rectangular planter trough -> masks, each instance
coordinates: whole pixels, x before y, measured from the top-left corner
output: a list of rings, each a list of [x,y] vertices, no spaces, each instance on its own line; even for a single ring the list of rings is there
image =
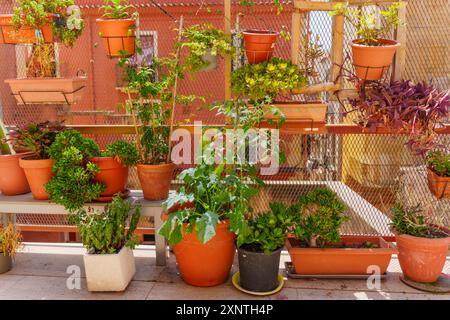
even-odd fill
[[[286,121],[300,121],[316,123],[323,123],[326,119],[327,105],[323,103],[319,102],[310,102],[306,103],[302,102],[285,102],[281,103],[275,103],[274,105],[282,112],[285,117]],[[279,115],[274,115],[270,112],[267,112],[264,118],[274,120],[279,119]]]
[[[295,246],[299,242],[292,238],[286,239],[286,247],[288,251],[295,269],[296,274],[307,275],[360,275],[373,274],[373,269],[368,269],[369,266],[375,266],[379,268],[380,274],[384,274],[390,262],[392,254],[397,253],[396,249],[393,245],[388,243],[381,237],[359,236],[341,236],[342,244],[352,245],[350,244],[361,244],[365,242],[369,242],[377,245],[377,248],[306,248]]]

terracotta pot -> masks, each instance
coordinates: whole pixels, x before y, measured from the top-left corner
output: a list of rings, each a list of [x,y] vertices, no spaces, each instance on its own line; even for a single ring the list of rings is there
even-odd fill
[[[411,280],[418,282],[428,283],[435,282],[440,275],[444,266],[449,248],[450,242],[450,237],[433,239],[429,238],[424,238],[407,235],[396,235],[396,240],[398,251],[398,257],[401,268],[404,275]]]
[[[117,193],[122,192],[122,194],[125,190],[128,178],[128,174],[129,170],[128,167],[123,165],[116,160],[112,157],[95,157],[90,159],[91,162],[98,165],[100,169],[100,172],[96,173],[94,178],[96,182],[102,183],[106,185],[106,190],[100,194],[102,197],[106,197],[113,196]]]
[[[327,105],[323,103],[319,102],[307,103],[302,103],[293,101],[291,102],[275,103],[274,105],[282,112],[285,117],[286,121],[296,121],[315,122],[324,123],[326,120]],[[277,115],[273,115],[270,111],[265,114],[265,118],[275,120],[281,117]]]
[[[5,80],[5,83],[9,84],[13,95],[15,96],[18,105],[31,104],[72,104],[82,99],[83,89],[86,85],[87,78],[83,77],[74,77],[72,78],[37,78],[15,79],[9,79]]]
[[[141,164],[137,165],[137,170],[138,176],[143,192],[145,199],[153,201],[159,200],[163,200],[167,199],[169,192],[172,178],[175,167],[175,164],[171,163],[170,164],[150,165],[145,165]]]
[[[0,190],[3,195],[12,196],[16,195],[23,194],[30,192],[30,188],[26,177],[23,169],[19,165],[19,159],[31,155],[27,152],[25,153],[19,153],[15,155],[0,155]]]
[[[1,30],[0,35],[0,44],[28,44],[37,43],[35,29],[30,27],[22,27],[16,30],[12,24],[12,14],[0,14],[0,26]],[[50,24],[48,24],[41,27],[41,29],[45,43],[54,43],[52,28]],[[50,15],[49,18],[53,19],[53,15]]]
[[[229,231],[229,221],[224,221],[216,226],[216,235],[204,245],[197,239],[195,230],[190,234],[184,234],[182,241],[173,247],[181,277],[187,283],[191,285],[205,287],[218,285],[224,283],[227,279],[233,262],[235,251],[235,234]]]
[[[132,56],[135,52],[135,38],[134,34],[135,20],[131,19],[104,19],[100,18],[95,20],[99,26],[100,31],[100,35],[103,39],[104,44],[106,53],[109,57],[121,57],[120,51],[126,51],[125,56]]]
[[[279,34],[278,32],[273,32],[266,30],[248,30],[242,32],[243,36],[247,59],[249,64],[255,64],[267,61],[271,59],[273,54],[273,48],[274,50],[276,40]]]
[[[385,39],[378,40],[383,44],[379,46],[371,46],[360,44],[358,44],[359,38],[351,42],[353,58],[353,63],[357,77],[364,80],[380,80],[384,72],[389,69],[396,51],[400,45],[397,41]]]
[[[439,199],[446,198],[450,198],[450,177],[442,177],[438,175],[432,170],[428,167],[427,172],[428,186],[430,191]]]
[[[296,246],[297,241],[291,237],[286,240],[286,246],[297,274],[308,275],[338,275],[342,274],[351,275],[359,275],[372,274],[368,267],[372,265],[378,266],[381,274],[385,273],[389,264],[391,259],[391,255],[398,251],[381,237],[357,236],[341,236],[342,244],[348,245],[353,244],[361,244],[367,241],[380,246],[377,248],[306,248]]]
[[[26,158],[19,159],[19,166],[24,170],[26,177],[31,189],[32,194],[34,199],[39,200],[48,200],[49,198],[48,194],[45,190],[45,185],[51,180],[54,175],[52,170],[53,164],[53,160],[49,159],[38,160],[34,160]]]

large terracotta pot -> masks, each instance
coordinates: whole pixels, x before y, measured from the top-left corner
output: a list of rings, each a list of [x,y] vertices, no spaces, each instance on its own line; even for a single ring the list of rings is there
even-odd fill
[[[184,234],[182,241],[173,247],[181,277],[187,283],[191,285],[205,287],[218,285],[224,283],[227,279],[233,262],[235,251],[235,234],[229,231],[229,221],[224,221],[216,225],[216,235],[204,245],[197,239],[195,230],[190,234]]]
[[[398,257],[401,268],[404,275],[411,280],[418,282],[428,283],[435,282],[440,275],[444,266],[448,252],[450,243],[450,237],[442,238],[424,238],[407,235],[397,235],[396,237],[397,247],[399,252]]]
[[[138,176],[143,192],[145,199],[153,201],[159,200],[163,200],[167,199],[169,193],[171,181],[176,164],[170,163],[168,164],[153,165],[149,165],[141,164],[137,165],[137,170]]]
[[[275,43],[279,33],[266,30],[248,30],[242,32],[243,36],[247,59],[249,64],[255,64],[267,61],[271,59],[273,54],[273,50],[275,46]]]
[[[121,51],[126,51],[125,56],[132,56],[135,52],[135,38],[134,34],[135,20],[131,19],[104,19],[100,18],[95,20],[99,26],[100,30],[100,35],[103,39],[104,44],[106,53],[109,57],[121,57]]]
[[[361,275],[372,274],[367,268],[372,265],[378,266],[381,274],[385,273],[390,262],[392,254],[398,252],[392,245],[388,243],[381,237],[355,236],[342,236],[341,241],[344,245],[361,244],[365,242],[369,242],[377,245],[377,248],[353,248],[349,247],[341,248],[305,248],[296,246],[296,240],[291,238],[286,240],[286,246],[297,274],[306,275],[338,275],[342,274],[351,275]]]
[[[353,63],[357,77],[364,80],[380,80],[384,72],[388,70],[397,49],[400,45],[397,41],[385,39],[378,40],[383,44],[379,46],[371,46],[360,44],[358,44],[359,38],[351,42],[353,58]]]
[[[102,183],[106,185],[106,190],[100,194],[103,197],[108,197],[113,196],[117,193],[124,192],[127,183],[129,170],[128,167],[123,165],[116,160],[112,157],[95,157],[90,159],[91,162],[98,165],[100,169],[100,172],[96,173],[94,178],[96,182]]]
[[[16,29],[12,24],[12,14],[0,14],[0,26],[1,30],[0,35],[0,44],[28,44],[37,43],[35,29],[30,27],[21,27],[20,29]],[[41,29],[45,43],[51,43],[55,40],[53,38],[52,25],[48,24],[41,27]],[[51,15],[50,19],[53,19],[53,15]]]
[[[23,194],[30,192],[30,188],[26,177],[23,169],[19,165],[19,159],[30,155],[29,151],[24,153],[20,153],[13,155],[0,155],[0,190],[3,195],[12,196],[16,195]]]
[[[49,159],[35,160],[28,158],[20,158],[19,163],[20,167],[24,170],[26,177],[31,189],[32,194],[34,199],[39,200],[48,200],[49,196],[45,189],[45,185],[51,180],[54,175],[52,170],[53,164],[53,160]]]
[[[428,186],[430,191],[439,199],[444,198],[450,198],[450,177],[444,177],[437,175],[434,171],[429,168],[428,167],[427,172]]]
[[[82,89],[86,86],[86,77],[74,77],[72,78],[37,78],[15,79],[6,79],[5,82],[9,85],[13,95],[15,96],[17,104],[21,105],[28,104],[72,104],[81,100],[83,91]]]

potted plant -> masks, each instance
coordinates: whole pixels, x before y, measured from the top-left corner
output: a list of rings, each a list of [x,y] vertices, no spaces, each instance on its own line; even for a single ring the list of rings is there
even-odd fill
[[[234,56],[235,49],[232,44],[231,37],[226,35],[222,30],[216,29],[211,23],[205,23],[200,25],[193,25],[184,29],[182,33],[182,41],[177,44],[183,48],[188,48],[189,53],[187,57],[187,64],[190,65],[190,69],[195,72],[214,70],[217,66],[217,56]]]
[[[140,216],[140,207],[134,206],[128,201],[123,199],[118,195],[115,196],[110,204],[106,205],[103,211],[88,212],[83,209],[76,214],[71,216],[71,222],[78,226],[83,245],[88,249],[84,256],[84,263],[86,275],[87,285],[89,291],[124,291],[135,274],[135,263],[132,251],[138,242],[134,235]]]
[[[19,165],[24,171],[34,199],[41,200],[48,200],[48,195],[43,186],[50,181],[53,175],[52,169],[53,165],[53,160],[49,158],[49,150],[50,146],[54,141],[57,134],[64,130],[64,126],[59,122],[51,122],[47,121],[42,123],[30,123],[22,127],[18,127],[14,133],[14,138],[15,146],[22,149],[32,152],[27,156],[19,159]]]
[[[243,180],[233,167],[226,167],[225,164],[213,165],[202,163],[193,168],[185,170],[177,177],[185,183],[177,192],[172,193],[163,205],[164,212],[171,212],[163,217],[165,221],[159,231],[173,247],[181,277],[186,283],[196,286],[213,286],[223,283],[228,277],[235,253],[235,240],[237,235],[237,244],[241,245],[247,226],[245,220],[245,216],[249,209],[249,199],[257,193],[257,189]]]
[[[100,29],[100,35],[103,39],[106,53],[110,58],[123,56],[128,57],[135,53],[135,37],[134,32],[136,25],[136,15],[130,12],[135,6],[128,4],[129,0],[105,0],[105,4],[101,8],[104,13],[101,18],[95,19]]]
[[[11,142],[9,132],[4,125],[2,120],[0,118],[0,145],[1,149],[0,160],[0,190],[3,195],[12,196],[31,192],[23,169],[19,165],[19,159],[30,155],[31,154],[27,151],[16,152]]]
[[[27,61],[27,78],[21,79],[6,79],[5,83],[9,85],[18,104],[71,104],[81,99],[81,91],[85,86],[86,78],[78,76],[74,77],[56,77],[55,48],[52,40],[47,41],[42,33],[36,32],[36,38],[33,42],[33,47]],[[68,47],[72,47],[83,31],[84,23],[78,6],[74,5],[73,0],[60,0],[56,1],[42,0],[20,0],[14,10],[12,21],[16,28],[26,27],[31,29],[33,34],[40,29],[42,24],[51,22],[50,31],[54,38]],[[49,17],[54,17],[52,23]]]
[[[260,215],[255,215],[248,220],[248,231],[244,237],[243,244],[238,248],[239,270],[239,278],[240,286],[246,290],[254,292],[271,292],[279,285],[278,280],[280,257],[281,251],[284,246],[286,235],[292,225],[293,218],[290,212],[290,208],[280,203],[270,203],[271,211]]]
[[[103,201],[110,201],[112,197],[119,192],[125,195],[127,194],[126,185],[128,178],[129,167],[135,165],[139,159],[139,155],[135,146],[127,142],[121,140],[117,140],[107,146],[105,151],[101,153],[101,156],[91,158],[90,161],[98,166],[99,170],[94,176],[94,181],[105,185],[105,191],[100,193],[100,199]]]
[[[445,263],[450,243],[450,230],[435,224],[431,211],[427,212],[420,205],[408,207],[399,202],[393,207],[392,226],[396,234],[396,240],[398,251],[398,257],[402,271],[405,277],[413,281],[427,283],[435,282],[439,278]]]
[[[385,70],[389,69],[396,51],[400,45],[397,41],[383,38],[391,31],[391,28],[396,27],[402,22],[398,16],[398,12],[403,4],[400,2],[394,2],[385,10],[380,10],[381,21],[378,22],[378,17],[376,12],[368,12],[364,7],[356,6],[351,6],[347,3],[340,3],[335,5],[334,10],[329,13],[333,16],[340,15],[345,16],[346,20],[355,28],[358,38],[351,41],[351,45],[353,57],[353,64],[358,78],[364,80],[380,80]]]
[[[440,150],[436,150],[428,152],[426,159],[427,167],[427,171],[428,185],[430,190],[438,199],[445,198],[450,198],[450,154]]]
[[[367,275],[371,272],[367,268],[372,265],[378,266],[381,274],[385,273],[389,264],[392,254],[397,251],[381,237],[353,236],[341,236],[339,230],[341,226],[348,218],[345,214],[346,206],[337,196],[334,192],[326,188],[318,188],[308,193],[302,195],[292,209],[294,214],[293,231],[293,237],[289,237],[285,243],[297,274],[306,275]]]
[[[268,30],[262,30],[250,29],[242,32],[247,59],[249,64],[255,64],[264,62],[268,61],[272,58],[273,52],[277,38],[280,33]]]
[[[57,134],[54,142],[48,150],[48,154],[53,161],[53,169],[54,175],[50,181],[45,185],[45,189],[49,195],[50,200],[62,205],[71,213],[83,207],[84,203],[97,199],[106,188],[104,184],[94,181],[95,174],[99,172],[99,167],[94,163],[90,159],[100,154],[99,146],[91,139],[83,137],[77,130],[66,130]]]
[[[20,247],[22,238],[20,233],[16,230],[12,224],[8,224],[10,225],[0,227],[0,274],[7,272],[12,268],[12,261],[14,258],[17,251]]]

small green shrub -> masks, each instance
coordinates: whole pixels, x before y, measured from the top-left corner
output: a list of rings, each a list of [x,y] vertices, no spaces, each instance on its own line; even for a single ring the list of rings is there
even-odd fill
[[[109,156],[114,158],[121,163],[126,166],[132,166],[136,164],[139,160],[139,153],[134,145],[122,140],[117,140],[107,146],[106,151],[102,153],[102,156]]]
[[[428,167],[435,172],[438,176],[445,177],[450,177],[450,153],[446,153],[440,150],[434,150],[436,151],[431,151],[427,154],[426,161]]]
[[[82,241],[84,245],[90,253],[99,254],[113,254],[117,253],[125,246],[134,249],[138,241],[134,235],[140,216],[140,207],[132,205],[129,201],[122,199],[120,195],[116,195],[113,199],[111,203],[106,205],[103,212],[81,210],[76,214],[70,216],[70,221],[78,226]]]
[[[131,12],[132,9],[134,9],[134,6],[130,4],[128,0],[105,0],[105,4],[101,7],[104,13],[102,17],[106,18],[115,19],[126,19],[131,18],[133,14]]]

